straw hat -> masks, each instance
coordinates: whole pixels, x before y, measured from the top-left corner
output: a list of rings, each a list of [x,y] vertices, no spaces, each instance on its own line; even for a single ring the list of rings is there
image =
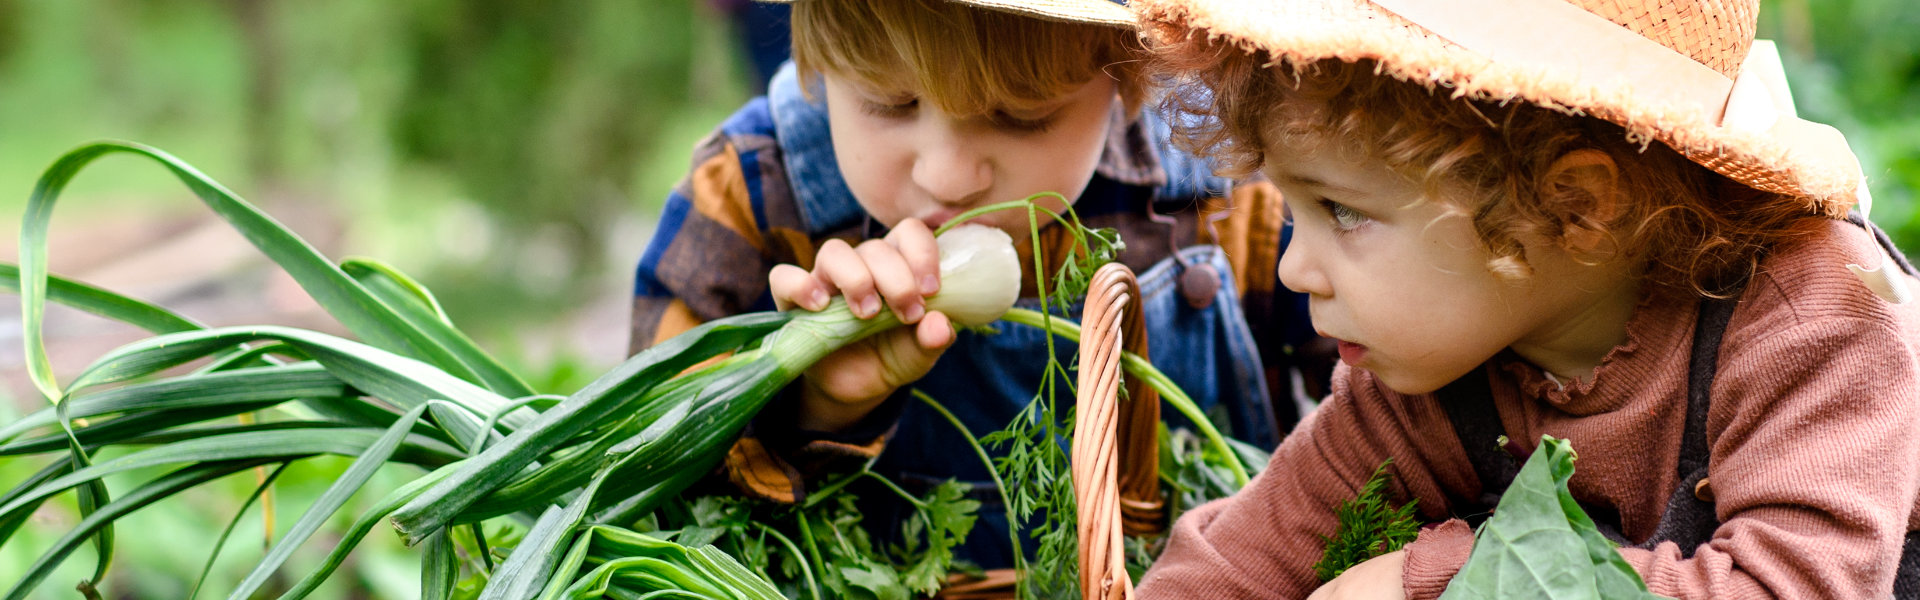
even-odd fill
[[[1779,57],[1770,42],[1754,40],[1758,0],[1133,0],[1150,33],[1166,41],[1204,34],[1250,51],[1266,51],[1277,60],[1302,63],[1329,58],[1378,61],[1383,73],[1408,81],[1452,89],[1454,95],[1496,101],[1520,99],[1546,107],[1591,115],[1623,126],[1636,139],[1661,141],[1702,165],[1756,189],[1795,196],[1827,216],[1839,217],[1857,203],[1864,212],[1870,202],[1857,161],[1837,129],[1796,118]]]
[[[1137,21],[1127,6],[1126,0],[951,0],[962,4],[1053,20],[1123,26],[1130,28],[1136,27]],[[790,3],[795,0],[759,0],[777,3]],[[862,0],[819,0],[824,1],[866,1]]]

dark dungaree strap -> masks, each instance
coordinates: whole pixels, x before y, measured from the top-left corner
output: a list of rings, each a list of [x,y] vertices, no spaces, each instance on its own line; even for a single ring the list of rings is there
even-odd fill
[[[1492,396],[1489,369],[1477,368],[1464,376],[1436,391],[1437,400],[1442,405],[1481,484],[1482,494],[1463,503],[1466,510],[1456,511],[1458,516],[1477,528],[1491,513],[1501,495],[1518,473],[1519,461],[1508,453],[1499,440],[1505,432]]]
[[[1674,541],[1684,556],[1691,557],[1696,549],[1710,540],[1719,523],[1713,502],[1699,499],[1694,489],[1706,477],[1710,455],[1705,428],[1720,343],[1737,303],[1738,291],[1726,299],[1705,299],[1700,306],[1690,358],[1687,411],[1677,468],[1680,479],[1651,538],[1630,547],[1651,548],[1665,541]],[[1477,527],[1511,482],[1518,468],[1516,459],[1502,451],[1494,439],[1504,434],[1487,382],[1488,373],[1482,368],[1435,392],[1484,486],[1479,498],[1463,501],[1464,512],[1479,511],[1470,521]],[[1920,598],[1920,532],[1907,532],[1895,581],[1894,598]],[[1909,275],[1920,275],[1882,230],[1854,213],[1847,220],[1868,230],[1895,264]],[[1617,523],[1600,522],[1609,513],[1588,508],[1602,532],[1620,541]]]

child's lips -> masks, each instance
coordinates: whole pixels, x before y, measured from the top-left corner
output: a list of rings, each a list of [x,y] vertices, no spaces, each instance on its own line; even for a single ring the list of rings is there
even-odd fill
[[[1346,363],[1350,366],[1358,366],[1360,362],[1367,354],[1367,347],[1359,344],[1345,341],[1337,340],[1338,352],[1342,361]]]
[[[945,224],[946,222],[959,215],[962,211],[951,209],[943,209],[923,217],[922,220],[930,229],[936,229]]]

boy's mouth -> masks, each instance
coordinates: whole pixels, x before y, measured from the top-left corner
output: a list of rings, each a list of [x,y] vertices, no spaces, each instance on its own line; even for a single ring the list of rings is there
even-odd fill
[[[929,228],[936,229],[945,224],[946,222],[959,215],[962,211],[955,209],[948,208],[936,211],[923,217],[922,220]]]

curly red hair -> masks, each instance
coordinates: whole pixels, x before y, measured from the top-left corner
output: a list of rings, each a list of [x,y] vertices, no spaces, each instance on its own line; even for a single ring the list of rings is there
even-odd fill
[[[1180,82],[1163,102],[1176,116],[1176,140],[1191,151],[1213,157],[1222,173],[1245,176],[1262,166],[1269,146],[1309,151],[1312,140],[1339,140],[1350,151],[1374,157],[1424,187],[1428,194],[1469,215],[1481,241],[1495,257],[1488,268],[1508,278],[1529,276],[1522,237],[1537,236],[1570,248],[1569,235],[1581,229],[1609,237],[1644,263],[1643,275],[1653,289],[1716,296],[1751,273],[1770,248],[1810,232],[1822,219],[1802,202],[1743,186],[1691,161],[1664,145],[1631,140],[1623,128],[1598,118],[1563,113],[1522,102],[1501,103],[1449,97],[1444,87],[1432,88],[1380,74],[1374,62],[1326,60],[1299,64],[1276,61],[1263,52],[1247,52],[1201,35],[1158,49],[1158,68]],[[1598,185],[1571,185],[1562,158],[1576,153],[1601,167],[1610,180]],[[1595,198],[1592,189],[1614,189],[1614,198]],[[1611,207],[1611,219],[1592,218],[1599,207]]]

